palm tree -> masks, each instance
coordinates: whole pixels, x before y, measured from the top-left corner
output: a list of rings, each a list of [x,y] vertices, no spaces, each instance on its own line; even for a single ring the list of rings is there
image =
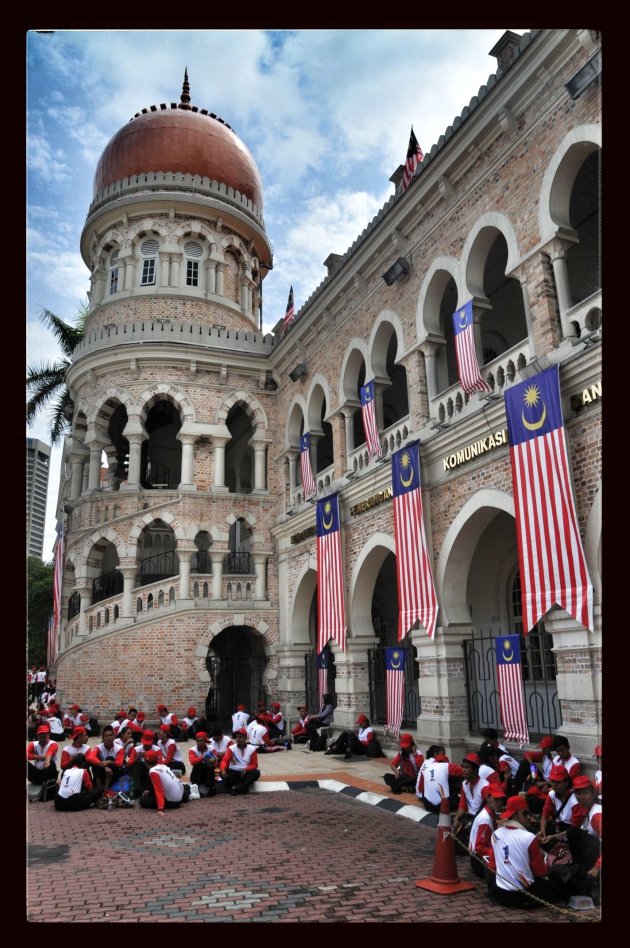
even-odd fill
[[[55,362],[45,362],[27,367],[27,389],[29,396],[26,416],[27,424],[31,424],[41,411],[49,406],[51,418],[49,434],[53,446],[59,444],[70,427],[73,409],[73,399],[66,383],[66,373],[71,364],[71,356],[77,344],[83,339],[85,331],[85,323],[88,313],[88,301],[81,304],[73,323],[67,323],[49,310],[43,309],[39,315],[42,322],[51,330],[57,341],[64,357]]]

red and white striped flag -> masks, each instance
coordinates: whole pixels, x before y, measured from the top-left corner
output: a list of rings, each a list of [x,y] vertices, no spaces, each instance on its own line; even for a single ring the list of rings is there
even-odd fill
[[[419,442],[416,442],[392,454],[392,476],[396,561],[399,610],[398,641],[402,640],[417,620],[421,622],[430,638],[434,638],[438,606],[432,575],[423,521],[420,482]]]
[[[389,729],[396,738],[399,734],[403,716],[404,702],[404,684],[405,650],[395,647],[385,647],[385,655],[387,719],[385,729],[385,734]]]
[[[462,387],[467,394],[471,394],[476,391],[483,392],[491,392],[490,387],[481,375],[475,346],[472,302],[471,300],[453,314],[455,348],[459,377]]]
[[[317,572],[318,638],[317,651],[319,655],[331,638],[338,643],[342,651],[345,651],[345,635],[346,631],[343,575],[338,494],[333,494],[317,502]]]
[[[300,443],[300,460],[302,484],[305,498],[309,497],[317,493],[317,489],[312,470],[310,458],[310,433],[307,432],[301,436]]]
[[[54,638],[56,647],[57,637],[60,631],[61,619],[61,608],[63,577],[64,563],[64,549],[65,545],[64,534],[64,524],[62,518],[59,528],[54,550],[53,596]]]
[[[287,306],[283,322],[281,335],[284,335],[287,330],[294,320],[294,297],[293,288],[291,285],[287,305]]]
[[[360,388],[360,394],[362,409],[362,418],[369,455],[374,458],[382,458],[382,450],[376,421],[374,395],[374,382],[372,381]]]
[[[501,719],[503,726],[505,738],[509,740],[518,741],[521,745],[529,741],[529,734],[523,694],[522,667],[520,655],[520,635],[515,635],[496,637],[496,667]]]
[[[586,628],[593,630],[593,589],[588,572],[578,525],[569,472],[559,385],[559,367],[556,365],[505,391],[505,400],[515,507],[524,633],[528,633],[547,612],[556,603]]]
[[[403,191],[406,191],[410,184],[418,164],[423,160],[424,156],[416,137],[412,126],[411,130],[409,142],[403,174]]]

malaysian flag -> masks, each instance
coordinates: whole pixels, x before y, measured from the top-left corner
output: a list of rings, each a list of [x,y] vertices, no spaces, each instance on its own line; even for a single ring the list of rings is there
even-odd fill
[[[287,306],[282,327],[282,336],[285,333],[294,320],[294,298],[293,287],[291,286],[288,299]]]
[[[397,647],[388,647],[384,649],[385,655],[387,715],[386,719],[385,734],[390,729],[394,737],[398,736],[402,722],[404,702],[404,683],[405,651]]]
[[[416,621],[420,620],[430,638],[434,638],[438,607],[433,581],[423,521],[420,479],[419,442],[414,443],[392,454],[392,476],[396,562],[399,609],[398,642],[402,640]]]
[[[60,629],[61,617],[61,607],[64,561],[64,527],[62,518],[60,524],[54,549],[53,597],[54,634],[55,642]]]
[[[317,650],[319,654],[331,638],[338,643],[342,651],[345,651],[345,633],[346,629],[344,599],[343,572],[338,495],[333,494],[317,502],[317,573],[318,639]]]
[[[518,741],[521,745],[529,741],[529,735],[524,701],[520,652],[520,635],[496,636],[497,681],[501,716],[505,738],[509,740]]]
[[[593,630],[593,589],[588,572],[577,521],[569,471],[559,385],[559,367],[555,365],[506,391],[505,399],[515,507],[524,633],[528,633],[547,612],[556,603],[586,628]]]
[[[411,131],[405,164],[403,172],[403,192],[406,191],[410,184],[417,166],[423,159],[423,154],[412,127]]]
[[[310,458],[310,434],[306,433],[301,436],[300,443],[300,459],[302,483],[304,490],[304,496],[309,497],[317,492],[315,481],[313,475]]]
[[[322,695],[328,692],[328,666],[330,651],[328,648],[324,648],[317,656],[318,693],[320,703],[322,703]]]
[[[472,299],[453,314],[455,346],[459,377],[462,387],[467,394],[471,394],[476,391],[485,392],[491,391],[485,380],[481,377],[475,345]]]
[[[362,409],[362,418],[369,455],[374,458],[382,458],[382,452],[376,420],[375,412],[374,391],[374,382],[372,381],[360,388],[360,393]]]

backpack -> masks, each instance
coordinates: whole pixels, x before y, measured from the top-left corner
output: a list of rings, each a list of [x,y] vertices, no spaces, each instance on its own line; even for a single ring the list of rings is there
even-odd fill
[[[380,742],[376,737],[367,745],[366,756],[370,758],[376,758],[385,756],[382,749]]]
[[[327,746],[327,739],[325,735],[321,734],[314,734],[311,738],[309,743],[309,747],[311,751],[325,751]]]

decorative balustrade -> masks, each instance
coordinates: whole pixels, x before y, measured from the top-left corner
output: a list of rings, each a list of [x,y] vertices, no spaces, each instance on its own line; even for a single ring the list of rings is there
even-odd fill
[[[580,337],[586,333],[594,331],[600,328],[602,324],[602,291],[600,289],[567,311],[566,317],[576,328]]]

